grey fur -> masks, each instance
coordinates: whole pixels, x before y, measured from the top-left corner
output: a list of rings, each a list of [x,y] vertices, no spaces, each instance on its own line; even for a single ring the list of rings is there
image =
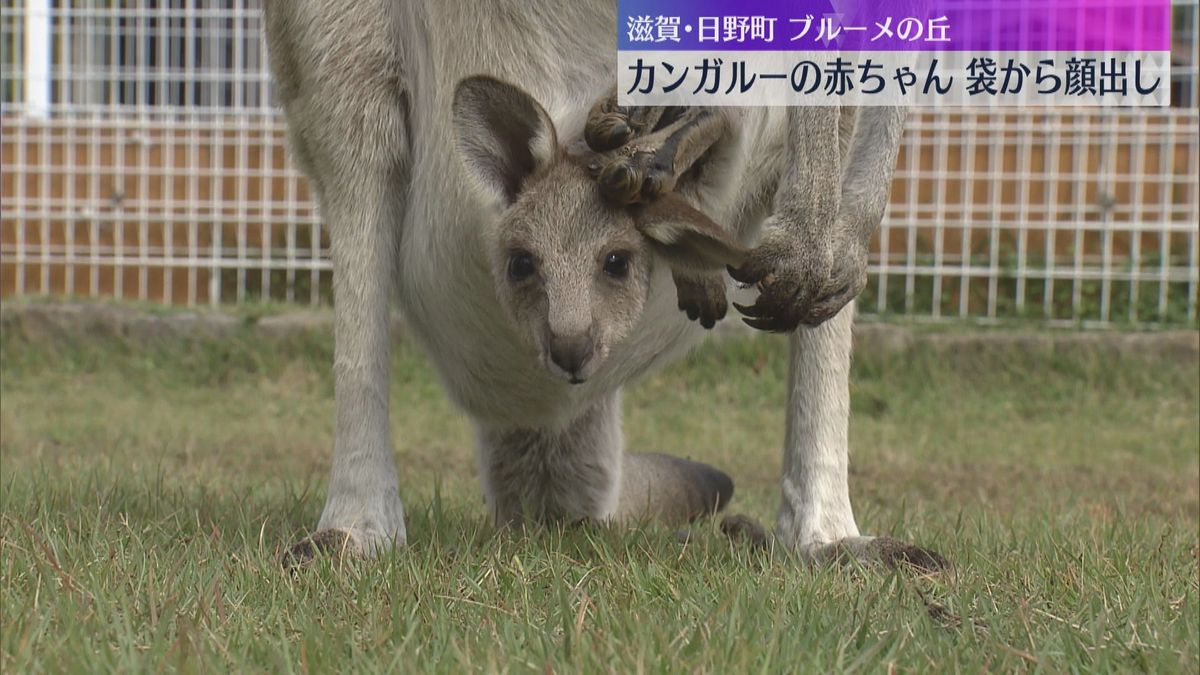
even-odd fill
[[[490,508],[498,522],[513,524],[530,518],[539,522],[552,521],[607,520],[615,513],[620,497],[623,451],[619,425],[619,404],[615,395],[596,403],[564,429],[518,429],[496,430],[481,428],[478,433],[481,471]]]
[[[728,475],[705,464],[660,453],[630,453],[625,456],[625,466],[618,518],[626,520],[649,518],[672,524],[681,524],[722,510],[733,497],[734,483]]]
[[[612,88],[616,14],[612,0],[496,0],[480,3],[458,0],[267,0],[266,22],[271,61],[296,160],[310,178],[330,233],[335,274],[335,441],[329,495],[318,528],[345,532],[343,548],[369,555],[407,540],[388,423],[388,307],[396,299],[417,339],[425,346],[449,396],[476,424],[485,495],[499,519],[542,518],[632,519],[655,514],[672,519],[725,503],[728,486],[713,474],[673,460],[624,453],[616,404],[622,384],[685,353],[705,332],[676,308],[684,302],[655,232],[694,236],[708,227],[689,217],[653,230],[601,199],[585,166],[555,160],[562,147],[581,141],[587,113]],[[723,110],[727,131],[704,155],[711,167],[676,187],[680,197],[724,227],[715,233],[729,256],[742,257],[732,241],[755,244],[738,271],[743,278],[773,278],[752,310],[759,327],[793,332],[783,499],[778,526],[779,538],[814,560],[843,540],[859,542],[846,484],[850,308],[844,308],[865,280],[866,242],[885,206],[904,112],[891,109]],[[454,115],[456,84],[479,73],[516,85],[540,106],[497,133],[496,118]],[[502,282],[512,246],[525,246],[543,256],[539,279],[525,287]],[[555,339],[591,339],[590,358],[573,373],[557,372],[548,355]],[[636,258],[627,282],[611,285],[602,274],[603,256],[622,245]],[[718,313],[709,279],[687,293],[698,317]],[[505,153],[487,155],[486,139],[503,138]],[[558,133],[540,133],[543,113]],[[656,494],[677,495],[659,504]]]

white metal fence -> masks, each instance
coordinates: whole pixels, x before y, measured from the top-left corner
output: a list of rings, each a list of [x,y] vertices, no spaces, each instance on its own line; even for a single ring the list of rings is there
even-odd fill
[[[326,238],[305,183],[286,156],[284,121],[272,104],[258,0],[0,0],[0,64],[3,135],[3,202],[0,229],[0,290],[4,295],[67,294],[198,304],[268,299],[314,303],[329,302],[330,270]],[[990,321],[1026,317],[1054,323],[1108,324],[1113,323],[1197,324],[1200,145],[1196,55],[1200,18],[1196,0],[1174,2],[1173,109],[1157,110],[936,111],[915,115],[909,126],[888,213],[877,239],[870,286],[859,304],[861,312]]]

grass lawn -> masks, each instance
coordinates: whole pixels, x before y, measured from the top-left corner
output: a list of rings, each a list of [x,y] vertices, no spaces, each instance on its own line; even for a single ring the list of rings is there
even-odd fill
[[[323,501],[332,429],[331,343],[320,335],[267,344],[245,336],[139,348],[116,340],[44,341],[3,334],[0,367],[0,671],[131,671],[135,670],[673,672],[1012,670],[1197,672],[1200,655],[1197,527],[1200,523],[1200,396],[1197,367],[1152,358],[1115,360],[1087,352],[1031,355],[1014,350],[952,355],[919,348],[903,357],[860,354],[854,366],[851,487],[861,528],[929,545],[955,562],[955,572],[932,578],[853,568],[809,568],[784,554],[752,551],[726,542],[711,523],[698,524],[686,545],[665,528],[496,530],[485,520],[467,423],[447,402],[422,355],[400,342],[393,357],[392,421],[408,522],[409,548],[379,560],[336,567],[327,560],[294,577],[280,571],[276,554],[315,523]],[[785,340],[756,335],[709,345],[681,363],[632,387],[623,401],[629,447],[687,455],[727,469],[738,485],[730,510],[773,521],[780,458]]]

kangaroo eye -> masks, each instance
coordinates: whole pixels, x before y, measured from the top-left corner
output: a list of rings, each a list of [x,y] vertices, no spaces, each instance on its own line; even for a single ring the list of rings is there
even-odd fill
[[[532,276],[536,273],[536,263],[531,253],[523,251],[516,251],[510,255],[508,262],[507,269],[508,276],[511,281],[518,282],[524,281]]]
[[[629,266],[629,254],[626,252],[615,252],[607,254],[603,269],[606,275],[616,279],[623,279],[628,276]]]

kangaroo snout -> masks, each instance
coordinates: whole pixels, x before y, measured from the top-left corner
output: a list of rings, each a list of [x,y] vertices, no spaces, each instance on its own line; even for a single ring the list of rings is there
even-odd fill
[[[550,335],[548,342],[549,358],[553,365],[558,367],[572,384],[578,384],[584,381],[583,372],[594,354],[594,343],[590,332],[564,336]]]

